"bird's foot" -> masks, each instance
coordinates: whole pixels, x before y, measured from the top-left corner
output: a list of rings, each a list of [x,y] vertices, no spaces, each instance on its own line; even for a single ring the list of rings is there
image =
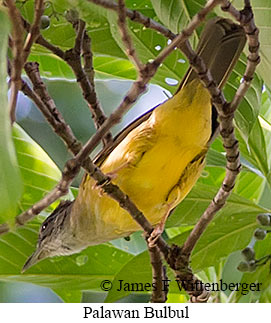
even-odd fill
[[[108,177],[107,178],[102,184],[98,184],[97,181],[92,187],[93,190],[98,190],[98,193],[100,197],[104,196],[104,192],[103,187],[108,184],[111,180],[115,178],[118,175],[111,175],[110,173],[106,173],[108,174],[104,174]]]
[[[157,225],[152,232],[147,240],[148,245],[151,249],[152,248],[156,246],[156,243],[159,237],[160,237],[164,230],[164,225],[161,225],[161,223]]]
[[[117,171],[111,171],[113,172],[109,172],[105,174],[109,179],[110,181],[116,179],[118,175],[117,176]]]

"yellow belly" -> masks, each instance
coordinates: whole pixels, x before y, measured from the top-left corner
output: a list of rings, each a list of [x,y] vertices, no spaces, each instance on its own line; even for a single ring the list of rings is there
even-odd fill
[[[105,173],[113,171],[123,164],[125,166],[116,172],[116,176],[113,180],[131,199],[153,225],[157,224],[168,209],[169,202],[173,209],[189,192],[197,180],[204,166],[203,160],[207,150],[206,146],[211,134],[211,107],[209,93],[198,83],[192,89],[188,89],[193,98],[183,92],[183,97],[174,97],[155,109],[149,120],[131,132],[113,151],[101,166],[101,170]],[[84,239],[88,239],[88,244],[95,244],[131,234],[130,233],[141,229],[128,213],[119,206],[117,202],[105,195],[101,195],[100,190],[93,188],[96,182],[88,176],[80,188],[79,193],[72,211],[72,220],[78,229],[88,233]],[[145,129],[148,130],[145,137]]]

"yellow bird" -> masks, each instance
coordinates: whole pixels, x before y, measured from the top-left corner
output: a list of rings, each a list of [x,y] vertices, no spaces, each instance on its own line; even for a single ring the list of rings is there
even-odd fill
[[[110,175],[113,182],[125,192],[153,225],[157,225],[150,240],[152,244],[158,235],[163,231],[165,222],[170,212],[182,201],[192,188],[201,174],[208,148],[217,128],[216,113],[212,106],[209,93],[199,79],[196,73],[190,68],[181,83],[178,90],[174,96],[148,112],[132,123],[117,136],[112,146],[105,148],[98,156],[95,162],[103,172]],[[117,202],[106,195],[101,195],[99,189],[95,188],[95,182],[87,173],[81,183],[78,196],[73,202],[68,201],[62,202],[41,226],[37,248],[33,255],[28,259],[22,270],[25,270],[42,259],[53,256],[74,254],[91,245],[95,245],[128,235],[140,229],[138,225],[126,211],[119,206]],[[203,59],[210,70],[215,82],[222,88],[240,55],[246,42],[246,38],[243,28],[229,20],[218,17],[209,21],[206,25],[199,42],[197,52]]]

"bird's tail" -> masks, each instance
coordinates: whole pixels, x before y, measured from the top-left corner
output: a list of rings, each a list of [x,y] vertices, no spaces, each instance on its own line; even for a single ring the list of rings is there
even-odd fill
[[[208,21],[200,37],[199,43],[196,50],[197,54],[201,57],[206,65],[209,69],[216,84],[221,88],[224,86],[238,59],[246,43],[246,37],[244,29],[239,25],[228,19],[218,17]],[[198,77],[197,73],[190,67],[181,82],[177,92],[187,83]]]
[[[206,25],[200,37],[199,43],[196,50],[197,54],[201,57],[209,70],[217,86],[222,89],[225,84],[242,52],[246,42],[246,37],[244,29],[239,25],[228,19],[218,17],[210,20]],[[177,91],[177,92],[187,84],[196,78],[198,78],[198,74],[190,67],[181,82]],[[213,141],[216,136],[219,124],[217,120],[217,112],[214,106],[212,109],[212,134],[209,143]]]

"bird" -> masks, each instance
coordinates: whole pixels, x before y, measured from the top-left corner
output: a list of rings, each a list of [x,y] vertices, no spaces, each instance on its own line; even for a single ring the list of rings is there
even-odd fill
[[[162,233],[167,218],[177,205],[183,200],[193,187],[200,176],[205,164],[206,155],[211,143],[218,132],[217,113],[211,102],[211,97],[208,90],[200,80],[198,74],[190,67],[181,82],[175,94],[164,102],[148,111],[130,124],[116,137],[111,145],[105,147],[97,156],[93,162],[130,198],[143,213],[151,224],[156,226],[149,239],[149,244],[154,244],[158,236]],[[107,242],[117,238],[125,237],[136,231],[141,230],[139,226],[125,210],[114,200],[101,192],[90,175],[86,173],[81,182],[78,195],[74,201],[61,201],[57,208],[45,220],[41,225],[36,249],[26,262],[23,268],[23,272],[41,260],[49,257],[74,254],[79,252],[87,247]],[[229,19],[216,17],[207,21],[200,38],[196,51],[208,67],[217,86],[222,89],[241,54],[246,42],[246,36],[243,28]]]

